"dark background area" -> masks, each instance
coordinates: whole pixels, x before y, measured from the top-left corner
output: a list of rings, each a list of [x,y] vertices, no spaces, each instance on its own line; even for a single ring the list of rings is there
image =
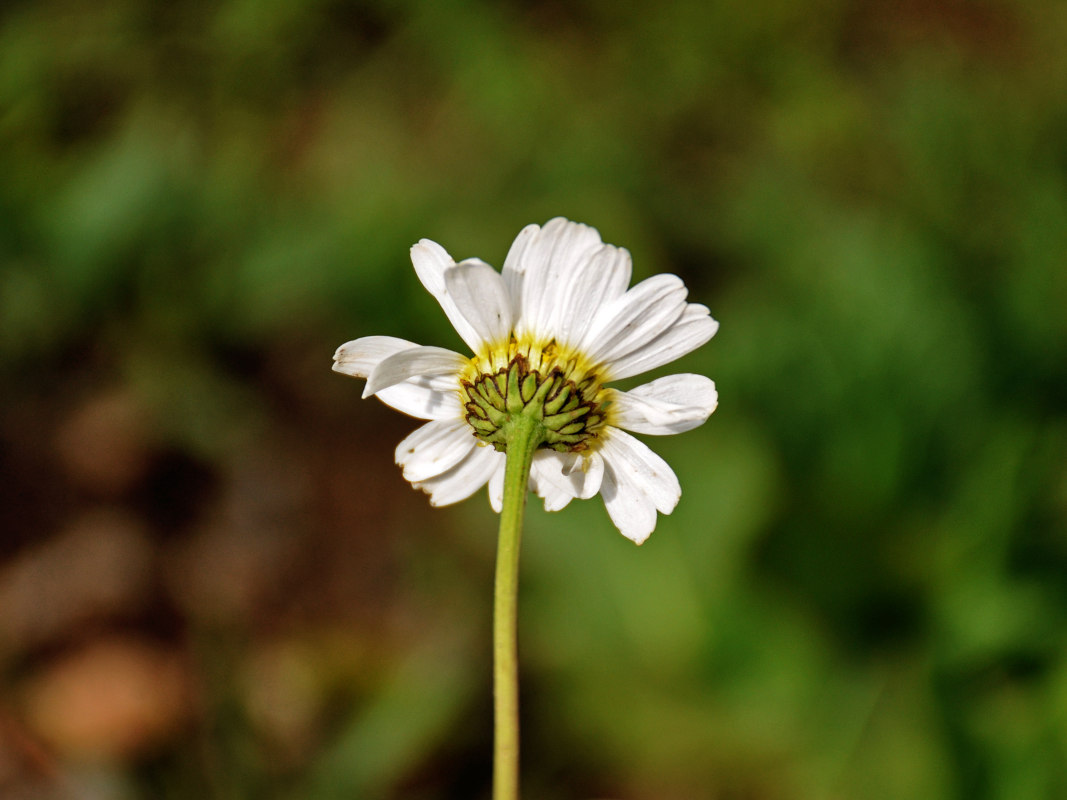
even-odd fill
[[[527,515],[520,611],[526,797],[548,800],[741,800],[1067,798],[1067,47],[1067,5],[1019,0],[668,2],[643,7],[601,2],[182,2],[48,0],[4,4],[0,32],[0,797],[55,799],[435,800],[488,797],[491,743],[489,618],[496,521],[483,495],[438,511],[402,480],[392,449],[417,423],[359,396],[363,385],[329,371],[335,346],[378,333],[459,349],[463,346],[412,271],[406,251],[421,236],[498,266],[521,227],[561,214],[589,224],[634,254],[635,279],[675,271],[723,325],[711,344],[666,369],[713,376],[722,404],[702,429],[648,442],[674,466],[684,490],[679,507],[639,549],[615,532],[598,498],[550,515],[534,504]]]

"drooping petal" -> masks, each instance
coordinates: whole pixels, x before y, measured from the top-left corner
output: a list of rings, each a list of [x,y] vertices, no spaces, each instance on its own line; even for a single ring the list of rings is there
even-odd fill
[[[482,342],[475,328],[458,307],[446,286],[444,273],[455,266],[455,262],[442,246],[428,239],[423,239],[411,248],[411,259],[416,272],[423,285],[438,301],[450,322],[460,336],[473,352],[477,352]]]
[[[619,429],[610,429],[608,435],[604,436],[601,451],[606,467],[601,493],[610,516],[622,533],[639,544],[645,540],[654,528],[656,511],[667,515],[674,509],[680,496],[680,486],[674,473],[666,462],[640,441]]]
[[[468,425],[461,419],[428,422],[414,431],[397,446],[395,454],[396,463],[401,466],[404,478],[413,483],[428,480],[447,471],[465,459],[478,442]]]
[[[718,329],[718,322],[710,317],[708,308],[699,304],[688,304],[682,316],[662,334],[640,346],[623,356],[614,360],[609,370],[611,380],[619,380],[646,372],[673,361],[696,349],[712,338]]]
[[[455,503],[465,499],[484,486],[494,474],[496,470],[503,468],[504,455],[490,447],[476,445],[459,464],[438,476],[423,481],[413,482],[413,486],[427,493],[433,506],[443,506]]]
[[[693,374],[680,374],[663,377],[638,387],[628,392],[609,390],[613,424],[620,428],[645,434],[662,435],[675,434],[690,430],[704,423],[717,406],[717,394],[714,382],[705,376]]]
[[[463,417],[463,411],[460,401],[458,377],[454,375],[445,376],[417,376],[379,391],[376,396],[379,400],[401,412],[420,419],[437,420],[451,420]]]
[[[342,344],[334,354],[333,371],[359,378],[366,378],[382,360],[401,351],[419,347],[416,343],[390,336],[368,336]]]
[[[661,335],[679,320],[686,308],[685,299],[687,291],[681,279],[674,275],[664,274],[651,277],[634,286],[622,296],[600,308],[583,338],[581,349],[591,360],[605,365],[610,379],[617,379],[614,364]]]
[[[446,291],[452,298],[458,310],[470,325],[483,344],[477,351],[484,348],[484,344],[496,344],[507,340],[512,324],[512,308],[506,287],[500,273],[484,262],[471,259],[445,270],[444,281]]]
[[[589,259],[603,244],[596,229],[560,218],[554,218],[541,229],[529,225],[516,240],[505,262],[505,280],[519,309],[515,326],[518,336],[528,334],[547,339],[559,334],[553,327],[562,301],[570,289],[573,276],[586,267]]]
[[[363,394],[364,398],[376,394],[384,389],[417,376],[424,376],[457,374],[469,362],[464,356],[444,348],[428,346],[419,346],[399,351],[379,361],[368,377]]]

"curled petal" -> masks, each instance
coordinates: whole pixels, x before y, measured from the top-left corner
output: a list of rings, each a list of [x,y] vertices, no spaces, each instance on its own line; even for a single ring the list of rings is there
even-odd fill
[[[421,419],[454,419],[461,416],[458,379],[453,375],[417,376],[380,390],[376,394],[381,401],[406,414]],[[336,372],[366,379],[383,360],[398,353],[418,349],[420,345],[398,338],[386,336],[371,336],[349,342],[338,348],[334,356],[333,368]]]
[[[419,347],[419,345],[400,338],[388,336],[369,336],[348,342],[340,346],[334,354],[333,371],[359,378],[366,378],[383,359],[402,351]]]
[[[444,348],[425,346],[420,346],[403,350],[381,360],[370,373],[363,394],[363,398],[376,394],[384,389],[417,376],[424,376],[457,374],[467,363],[467,359],[459,354]]]

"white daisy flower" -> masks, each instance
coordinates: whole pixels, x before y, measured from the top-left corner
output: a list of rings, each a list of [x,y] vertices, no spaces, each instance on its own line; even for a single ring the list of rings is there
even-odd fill
[[[455,329],[474,353],[473,357],[388,336],[370,336],[343,344],[334,355],[334,370],[367,380],[363,397],[372,395],[408,415],[429,421],[401,442],[395,455],[406,479],[430,496],[431,505],[442,506],[463,500],[487,484],[491,507],[501,511],[505,463],[502,423],[511,412],[538,413],[547,437],[534,456],[529,485],[544,501],[546,511],[560,510],[573,499],[601,495],[614,525],[638,544],[654,530],[657,512],[669,515],[680,498],[680,483],[667,463],[627,431],[656,435],[681,433],[701,425],[718,405],[714,382],[701,375],[677,373],[624,392],[605,385],[662,366],[705,344],[719,327],[705,306],[686,302],[687,290],[679,277],[661,273],[629,288],[632,261],[627,250],[603,243],[596,229],[557,217],[543,226],[524,227],[509,250],[501,273],[476,258],[456,263],[438,243],[423,239],[411,249],[412,263],[425,288],[436,297]]]

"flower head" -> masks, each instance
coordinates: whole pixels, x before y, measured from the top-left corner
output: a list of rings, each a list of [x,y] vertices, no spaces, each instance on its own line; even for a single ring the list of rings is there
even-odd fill
[[[601,495],[613,523],[631,540],[641,544],[654,529],[657,512],[669,514],[678,502],[681,487],[666,462],[625,430],[654,435],[679,433],[701,425],[717,406],[717,394],[712,380],[692,373],[667,376],[625,392],[606,385],[669,363],[707,342],[719,327],[705,306],[686,302],[687,290],[677,275],[656,275],[629,288],[632,264],[627,250],[603,243],[596,229],[557,217],[543,226],[524,227],[509,250],[501,273],[476,258],[456,263],[440,245],[424,239],[411,249],[412,264],[424,286],[434,295],[473,356],[384,336],[365,337],[342,345],[334,355],[334,370],[367,380],[364,392],[407,414],[428,421],[400,443],[395,455],[406,479],[429,495],[432,505],[445,505],[463,500],[488,483],[490,503],[498,513],[502,504],[507,419],[515,413],[534,414],[544,427],[544,439],[532,462],[530,488],[543,498],[546,510],[559,510],[573,499]]]

